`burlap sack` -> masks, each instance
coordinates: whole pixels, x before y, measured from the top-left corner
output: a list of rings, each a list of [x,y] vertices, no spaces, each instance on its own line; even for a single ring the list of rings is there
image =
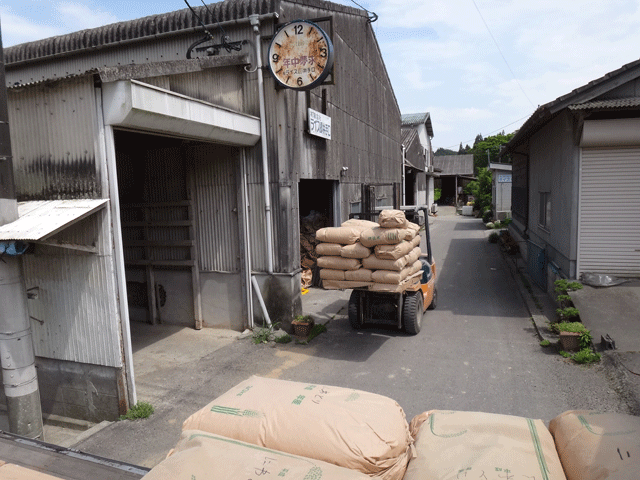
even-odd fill
[[[6,463],[0,459],[0,479],[5,480],[62,480],[61,477],[54,476],[34,470],[13,464]]]
[[[399,272],[384,270],[377,270],[372,273],[371,279],[376,283],[395,284],[399,284],[411,275],[412,275],[421,270],[422,266],[421,261],[416,261],[404,268]]]
[[[379,215],[378,220],[379,225],[384,228],[406,228],[408,223],[405,215],[403,211],[399,210],[388,209],[386,210],[382,210]]]
[[[640,478],[640,417],[614,413],[602,413],[590,411],[568,411],[551,420],[549,428],[554,438],[557,450],[568,480],[594,480],[598,479],[617,480]]]
[[[343,247],[343,245],[335,243],[321,243],[316,246],[316,254],[320,256],[340,256],[341,251]]]
[[[403,480],[438,480],[464,478],[490,478],[566,480],[552,437],[542,421],[512,416],[474,412],[454,412],[433,410],[419,415],[411,421],[412,432],[417,432],[415,446],[417,457],[412,459]]]
[[[277,479],[284,478],[291,480],[328,479],[337,480],[371,480],[365,474],[320,461],[284,453],[201,431],[189,430],[183,432],[176,446],[163,461],[154,467],[143,479],[148,480],[212,480]]]
[[[371,249],[364,246],[359,242],[356,242],[355,244],[343,246],[340,253],[341,257],[350,258],[363,259],[369,257],[372,253]]]
[[[420,282],[421,273],[417,273],[412,276],[407,277],[404,281],[399,284],[372,283],[368,288],[370,291],[392,293],[400,293],[405,291],[410,287],[414,288],[421,283]]]
[[[322,280],[322,288],[329,290],[338,290],[358,288],[369,287],[372,285],[374,285],[373,282],[367,281],[352,281],[344,280],[346,281],[326,280]]]
[[[357,219],[353,218],[355,219],[350,219],[342,223],[341,226],[346,227],[354,227],[363,230],[370,228],[374,228],[379,226],[379,224],[375,222],[367,220],[361,219]]]
[[[320,278],[324,280],[335,280],[344,281],[345,279],[345,270],[337,270],[322,268],[319,273]]]
[[[409,241],[404,240],[396,245],[377,245],[375,248],[375,256],[379,259],[396,260],[409,254],[415,247],[415,245],[413,245],[413,241],[409,242]]]
[[[415,247],[407,256],[407,264],[410,265],[412,264],[419,259],[422,253],[420,247]]]
[[[348,227],[328,227],[320,229],[316,232],[316,241],[320,243],[336,243],[344,245],[354,244],[359,239],[361,230],[360,228]]]
[[[324,268],[338,270],[355,270],[361,268],[362,264],[361,264],[360,260],[334,256],[322,256],[318,258],[317,264],[320,268]]]
[[[407,255],[396,260],[388,260],[380,259],[373,255],[362,260],[362,267],[372,270],[384,270],[400,272],[404,268],[407,266],[408,259],[408,255]]]
[[[400,480],[407,464],[412,440],[402,408],[393,400],[380,395],[351,389],[271,379],[253,376],[230,390],[190,417],[183,423],[183,430],[202,430],[267,448],[328,462],[386,480]]]
[[[420,229],[420,226],[412,222],[407,222],[407,224],[406,228],[407,228],[417,233]]]
[[[345,280],[352,281],[357,281],[372,282],[372,270],[361,268],[361,269],[350,271],[344,271]]]
[[[414,238],[416,234],[412,230],[408,229],[374,227],[363,231],[360,236],[360,242],[365,246],[370,248],[379,245],[390,245],[397,244],[404,240],[410,240]]]

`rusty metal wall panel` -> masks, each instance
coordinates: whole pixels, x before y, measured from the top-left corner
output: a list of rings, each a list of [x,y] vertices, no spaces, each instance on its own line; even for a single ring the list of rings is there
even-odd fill
[[[9,117],[14,160],[15,179],[18,201],[81,198],[98,198],[102,197],[100,164],[95,159],[94,143],[97,137],[96,112],[93,84],[90,78],[72,80],[49,86],[41,86],[9,91]]]
[[[71,227],[59,238],[76,243],[95,240],[98,247],[98,254],[78,253],[60,248],[36,246],[35,254],[23,255],[24,276],[27,289],[36,289],[31,293],[37,293],[37,298],[28,301],[36,355],[48,358],[115,367],[122,367],[122,361],[119,326],[120,326],[111,245],[109,234],[110,214],[104,209]]]
[[[200,146],[190,148],[188,154],[193,160],[193,182],[195,189],[197,242],[200,258],[200,270],[212,272],[240,272],[240,243],[238,219],[238,185],[240,154],[239,149],[222,145],[198,145]]]

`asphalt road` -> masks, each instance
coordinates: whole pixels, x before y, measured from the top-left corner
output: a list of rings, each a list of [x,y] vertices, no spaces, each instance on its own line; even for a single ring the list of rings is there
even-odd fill
[[[225,341],[218,349],[197,359],[180,359],[180,353],[165,352],[162,362],[136,376],[140,399],[150,401],[157,410],[149,419],[133,422],[117,422],[78,444],[75,448],[109,458],[149,467],[159,462],[176,443],[184,419],[236,384],[254,374],[290,380],[348,387],[378,393],[395,399],[404,409],[408,420],[425,410],[438,409],[493,412],[548,420],[569,409],[593,409],[628,413],[628,407],[610,385],[605,369],[601,365],[579,366],[540,346],[527,309],[517,291],[509,270],[497,246],[487,241],[487,232],[479,219],[441,215],[432,226],[433,248],[439,271],[437,282],[439,300],[437,309],[425,313],[422,330],[417,336],[409,336],[392,328],[368,328],[357,331],[351,329],[346,315],[349,292],[312,289],[304,298],[305,313],[311,313],[322,323],[327,322],[328,331],[315,338],[310,344],[254,345],[249,339]],[[189,350],[190,341],[170,347],[176,352]]]

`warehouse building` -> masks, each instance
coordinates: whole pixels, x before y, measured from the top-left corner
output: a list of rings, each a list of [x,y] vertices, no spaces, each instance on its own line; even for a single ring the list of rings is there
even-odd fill
[[[218,3],[96,28],[4,49],[16,190],[21,219],[0,228],[0,239],[28,241],[30,247],[22,257],[44,411],[94,421],[113,418],[136,400],[130,322],[228,328],[240,331],[262,321],[289,323],[301,311],[300,218],[319,211],[329,225],[338,225],[351,213],[374,207],[399,205],[402,175],[401,116],[372,27],[370,12],[318,0],[279,1],[228,0]],[[291,58],[278,50],[288,33],[311,32],[323,47]]]

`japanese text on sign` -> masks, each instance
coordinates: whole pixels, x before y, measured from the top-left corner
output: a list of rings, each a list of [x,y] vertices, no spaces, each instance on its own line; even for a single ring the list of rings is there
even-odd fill
[[[321,137],[327,139],[331,140],[331,118],[321,113],[311,109],[308,109],[308,121],[309,133],[313,135]]]

